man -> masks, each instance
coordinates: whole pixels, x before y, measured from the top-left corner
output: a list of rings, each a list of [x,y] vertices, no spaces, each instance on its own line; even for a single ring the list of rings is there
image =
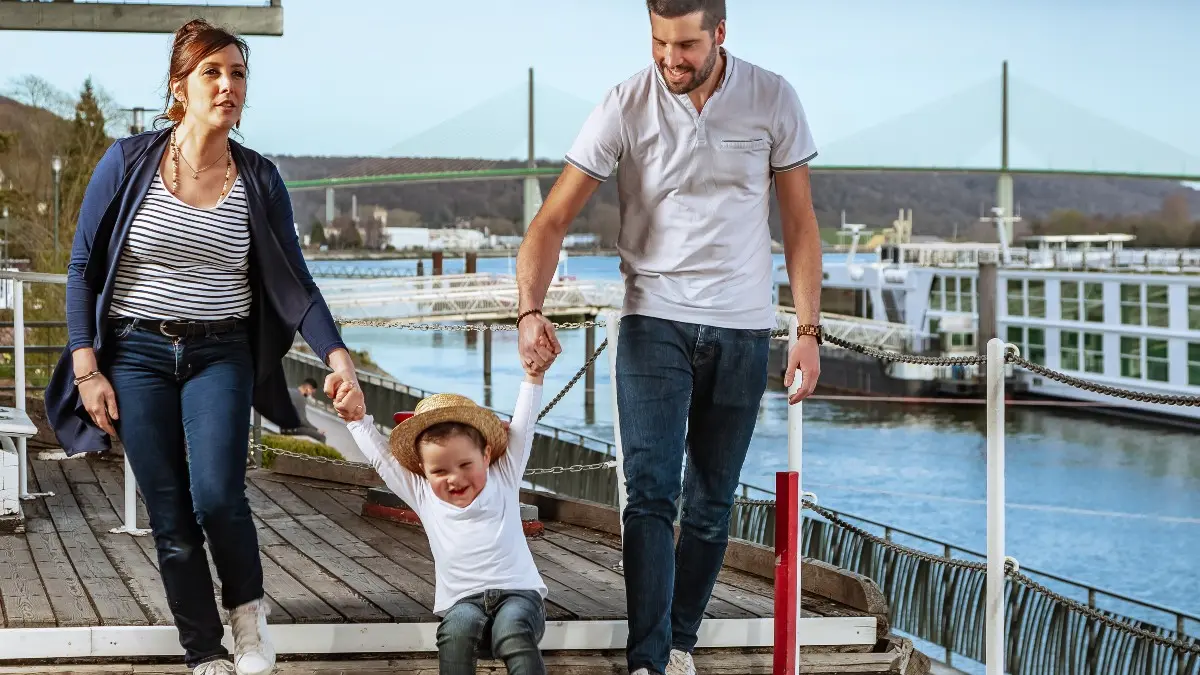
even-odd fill
[[[301,421],[301,426],[294,429],[285,429],[280,432],[286,435],[302,435],[323,441],[327,438],[325,433],[311,424],[307,417],[307,401],[313,397],[318,388],[316,381],[311,378],[307,378],[295,389],[290,391],[291,399]]]
[[[601,182],[617,169],[622,218],[618,244],[626,290],[617,346],[616,384],[627,498],[623,514],[625,576],[629,617],[628,668],[635,675],[695,673],[690,654],[727,545],[729,515],[766,383],[769,334],[776,324],[768,218],[771,183],[779,200],[788,273],[803,337],[789,354],[785,382],[789,387],[798,368],[803,376],[792,404],[811,394],[819,373],[818,336],[821,247],[810,195],[808,162],[817,155],[801,104],[791,86],[780,76],[733,57],[721,47],[726,35],[724,0],[648,0],[654,64],[610,90],[586,122],[566,158],[568,163],[528,230],[518,256],[517,273],[520,292],[519,353],[529,367],[545,367],[561,352],[551,324],[539,313],[568,226]],[[673,524],[685,451],[687,458],[680,540],[673,551]]]

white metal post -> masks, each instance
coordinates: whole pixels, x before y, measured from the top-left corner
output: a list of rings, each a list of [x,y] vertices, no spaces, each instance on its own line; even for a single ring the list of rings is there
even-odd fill
[[[135,536],[144,536],[150,533],[150,530],[137,528],[136,505],[136,480],[127,453],[124,458],[124,526],[110,529],[110,533],[118,534],[125,533]]]
[[[988,340],[986,353],[987,435],[987,456],[986,461],[987,483],[987,555],[985,625],[985,663],[987,675],[1004,675],[1005,599],[1005,487],[1004,480],[1005,458],[1005,344],[999,337]]]
[[[797,473],[797,487],[800,497],[797,501],[797,510],[793,519],[796,529],[795,570],[795,588],[792,589],[796,604],[797,645],[804,643],[800,640],[799,632],[804,623],[801,619],[802,592],[803,508],[802,502],[804,494],[802,476],[803,422],[802,402],[788,405],[788,471]],[[793,314],[788,321],[787,351],[784,361],[786,367],[792,349],[797,343],[798,318]],[[788,392],[789,397],[799,390],[803,378],[798,369]],[[800,662],[799,654],[796,655],[794,675],[798,675]]]
[[[14,396],[16,409],[26,411],[25,371],[23,291],[23,281],[14,278],[12,282],[13,290],[15,382]],[[29,499],[28,486],[28,468],[26,439],[22,437],[17,440],[18,458],[18,475],[19,499]]]
[[[615,454],[616,454],[616,471],[619,512],[622,516],[621,520],[622,538],[623,540],[623,515],[627,500],[625,481],[623,469],[623,456],[620,431],[617,389],[617,350],[619,330],[620,310],[609,310],[604,313],[605,319],[605,329],[609,359],[610,383]],[[623,567],[623,558],[617,565]]]
[[[15,384],[14,398],[17,410],[26,410],[25,336],[23,287],[25,282],[15,277],[12,282],[13,287]],[[18,473],[19,499],[28,501],[39,497],[53,496],[52,492],[29,493],[28,488],[27,438],[22,437],[17,440],[18,456]]]

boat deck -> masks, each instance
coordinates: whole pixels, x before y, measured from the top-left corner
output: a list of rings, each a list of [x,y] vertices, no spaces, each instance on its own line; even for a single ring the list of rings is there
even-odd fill
[[[360,516],[366,492],[362,489],[259,471],[252,471],[246,489],[258,529],[272,623],[433,622],[434,565],[426,537],[417,527]],[[31,459],[31,491],[53,491],[54,496],[25,503],[26,534],[0,536],[0,604],[5,628],[174,625],[159,576],[153,538],[110,533],[120,522],[123,505],[122,465],[118,462],[82,458],[58,461]],[[625,594],[622,575],[614,569],[621,555],[612,536],[565,523],[546,522],[544,536],[528,540],[549,590],[547,620],[625,619]],[[737,570],[724,570],[708,607],[707,618],[736,619],[771,617],[773,610],[772,582]],[[139,502],[139,524],[147,523],[143,505]]]
[[[0,628],[19,630],[0,631],[0,673],[19,672],[35,664],[39,672],[110,673],[179,673],[177,636],[158,572],[154,538],[109,532],[120,525],[124,502],[123,461],[92,456],[69,459],[39,458],[31,452],[30,489],[55,494],[24,502],[25,533],[0,534]],[[251,470],[246,488],[257,526],[268,601],[283,673],[366,672],[427,672],[435,661],[434,564],[425,535],[417,526],[361,515],[367,487],[265,470]],[[541,508],[544,533],[528,540],[548,589],[546,654],[556,673],[621,672],[626,625],[625,597],[616,520],[593,530],[588,521],[561,522],[552,503]],[[727,566],[721,573],[702,625],[697,661],[713,672],[769,673],[771,665],[773,582],[760,574]],[[843,672],[882,672],[918,654],[889,636],[885,609],[856,608],[810,591],[810,583],[820,584],[820,573],[804,586],[803,616],[818,620],[808,632],[813,645],[831,644],[830,654],[804,657],[832,659],[831,665],[884,668]],[[825,585],[840,590],[858,586],[838,577]],[[138,524],[149,522],[139,499]],[[75,669],[53,670],[71,662]],[[398,622],[414,628],[397,630]],[[498,665],[484,660],[480,668]]]

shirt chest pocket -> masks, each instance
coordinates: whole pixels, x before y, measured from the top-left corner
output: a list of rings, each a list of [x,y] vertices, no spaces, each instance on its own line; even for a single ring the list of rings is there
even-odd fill
[[[727,139],[719,141],[714,148],[713,175],[718,188],[728,187],[737,189],[750,190],[757,189],[769,174],[769,162],[770,144],[767,138],[746,137],[748,138]]]

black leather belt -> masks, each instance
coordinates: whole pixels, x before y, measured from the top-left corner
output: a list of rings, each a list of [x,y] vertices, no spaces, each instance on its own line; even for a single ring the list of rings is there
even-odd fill
[[[208,321],[156,320],[138,319],[124,319],[117,323],[122,326],[133,324],[133,329],[156,333],[173,338],[191,338],[230,332],[244,327],[244,321],[240,319],[235,319]]]

